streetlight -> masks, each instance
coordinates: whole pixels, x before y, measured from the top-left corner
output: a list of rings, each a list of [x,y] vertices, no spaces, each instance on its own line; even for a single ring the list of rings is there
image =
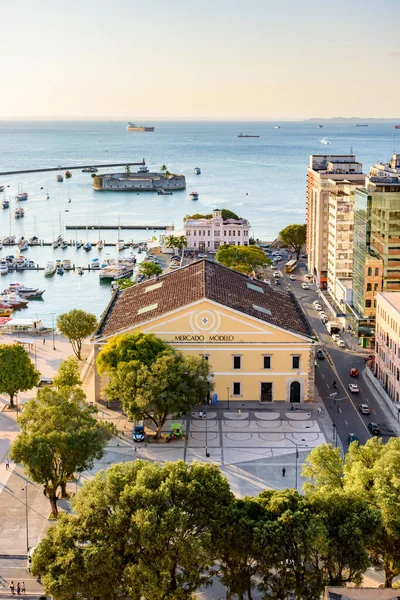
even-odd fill
[[[54,313],[50,313],[52,314],[52,336],[53,346],[53,350],[56,350],[55,343],[55,330],[54,317]]]
[[[227,394],[228,408],[228,412],[230,409],[230,390],[229,386],[225,389],[227,389]]]
[[[332,428],[333,426],[333,440],[335,443],[335,448],[339,447],[338,446],[337,422],[337,418],[339,411],[339,407],[337,403],[342,400],[348,399],[346,398],[348,397],[338,398],[337,397],[337,392],[334,392],[329,395],[329,399],[333,400],[334,407],[333,418]]]
[[[208,451],[208,423],[207,416],[208,418],[207,411],[207,396],[205,399],[205,410],[204,412],[206,421],[205,438],[205,455],[207,459],[210,455]]]
[[[26,479],[25,485],[23,489],[20,491],[25,491],[25,511],[26,531],[26,544],[27,554],[29,551],[29,538],[28,517],[28,480]]]

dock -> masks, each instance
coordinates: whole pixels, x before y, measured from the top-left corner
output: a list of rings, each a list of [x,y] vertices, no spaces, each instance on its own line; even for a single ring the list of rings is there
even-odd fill
[[[166,230],[168,226],[160,225],[97,225],[84,225],[66,225],[64,229],[71,230],[126,230]]]
[[[130,162],[99,164],[89,164],[69,166],[62,166],[50,167],[42,168],[0,172],[0,176],[13,175],[47,172],[65,171],[80,170],[92,167],[101,168],[133,166],[142,166],[146,163],[144,160],[140,162]]]

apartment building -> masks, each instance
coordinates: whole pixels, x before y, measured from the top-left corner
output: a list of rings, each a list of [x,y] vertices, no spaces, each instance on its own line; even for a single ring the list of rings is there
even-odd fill
[[[399,402],[400,398],[400,292],[377,293],[376,318],[375,351],[375,374],[389,396],[394,402]]]
[[[212,213],[212,217],[208,218],[191,219],[187,219],[184,224],[184,228],[187,239],[187,245],[188,249],[203,251],[212,250],[216,250],[219,246],[224,244],[235,245],[249,245],[249,239],[250,223],[245,219],[223,219],[221,210],[215,209]]]
[[[351,189],[345,186],[351,186],[355,187],[364,183],[365,176],[362,171],[362,164],[356,161],[355,155],[311,155],[307,175],[307,239],[306,243],[308,258],[308,269],[313,273],[320,288],[325,290],[328,286],[329,244],[329,228],[330,202],[332,206],[332,211],[337,213],[336,218],[332,213],[331,222],[335,229],[340,222],[338,234],[349,239],[340,240],[340,245],[350,244],[351,232],[351,209],[345,211],[346,200],[344,189],[346,188],[351,205]],[[331,264],[331,272],[330,276],[332,283],[335,271],[349,272],[348,266],[349,260],[338,258],[344,254],[339,253],[339,248],[331,248]],[[337,217],[344,216],[344,212],[348,212],[348,222],[346,223]],[[332,232],[331,241],[336,246],[335,238],[336,234]],[[342,198],[339,202],[335,198]],[[333,207],[336,201],[337,206]]]

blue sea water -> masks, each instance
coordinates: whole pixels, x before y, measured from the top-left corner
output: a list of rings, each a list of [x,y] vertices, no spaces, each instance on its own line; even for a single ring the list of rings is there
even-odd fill
[[[98,192],[92,191],[90,174],[74,171],[71,179],[57,184],[54,172],[0,177],[0,185],[8,186],[4,194],[12,200],[9,210],[0,210],[0,235],[33,236],[50,241],[60,233],[67,239],[98,240],[98,231],[81,232],[65,231],[65,225],[130,224],[149,226],[174,224],[176,229],[181,229],[183,216],[195,212],[208,212],[217,207],[230,209],[250,221],[253,236],[266,240],[274,239],[284,225],[305,222],[306,171],[310,154],[336,154],[354,152],[366,171],[378,160],[387,161],[393,152],[394,140],[393,122],[375,122],[366,127],[355,127],[353,123],[325,123],[320,130],[315,122],[155,122],[155,133],[127,132],[125,122],[115,121],[15,121],[0,122],[0,171],[68,165],[94,164],[145,160],[151,169],[158,169],[165,163],[171,172],[184,173],[188,189],[163,197],[152,193]],[[45,280],[41,271],[6,275],[1,278],[0,287],[16,280],[27,285],[45,285],[44,302],[30,302],[29,307],[15,316],[37,316],[48,323],[50,313],[58,314],[74,307],[87,308],[100,315],[110,298],[108,286],[100,285],[96,272],[79,277],[71,273]],[[84,255],[82,251],[44,248],[31,248],[25,254],[43,266],[50,260],[69,257],[74,264],[87,264],[94,256],[117,255],[113,248],[105,248],[101,254],[95,249]],[[14,220],[15,196],[19,189],[29,193],[29,200],[23,203],[25,218]],[[122,232],[125,239],[146,240],[154,233],[150,230]],[[116,230],[101,233],[101,237],[109,241],[117,241]],[[188,196],[193,189],[199,193],[199,200],[193,203]],[[261,136],[257,138],[237,138],[240,132]],[[16,254],[19,249],[3,248],[2,254]],[[203,173],[197,177],[192,171],[198,165]],[[327,138],[329,145],[321,144],[321,138]],[[48,190],[49,200],[44,197]]]

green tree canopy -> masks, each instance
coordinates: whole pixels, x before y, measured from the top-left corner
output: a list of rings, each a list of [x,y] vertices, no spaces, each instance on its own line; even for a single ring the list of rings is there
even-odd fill
[[[266,257],[264,253],[260,248],[253,246],[233,246],[225,244],[219,247],[216,256],[216,261],[225,266],[236,270],[246,274],[251,274],[255,268],[270,262]]]
[[[111,375],[113,370],[118,368],[122,363],[128,364],[133,362],[150,366],[158,356],[169,351],[169,347],[167,343],[152,334],[145,334],[137,331],[136,333],[121,335],[110,340],[99,354],[97,358],[97,367],[100,374],[107,373]]]
[[[118,288],[119,290],[123,290],[131,287],[135,285],[135,282],[129,279],[121,279],[119,280],[118,281]]]
[[[20,344],[0,344],[0,393],[5,393],[9,395],[10,399],[10,406],[14,407],[14,398],[17,393],[28,390],[38,385],[40,374],[35,368],[29,357],[28,353]]]
[[[292,224],[283,229],[279,234],[280,239],[287,247],[295,252],[298,260],[301,253],[302,248],[306,242],[306,224]]]
[[[71,356],[69,357],[59,365],[57,375],[53,379],[53,386],[60,389],[65,387],[70,388],[78,387],[82,385],[82,381],[80,376],[79,365],[77,359]]]
[[[98,474],[83,486],[74,500],[75,514],[62,516],[37,547],[33,557],[32,572],[40,576],[46,592],[57,600],[69,600],[79,596],[101,600],[115,600],[126,597],[136,600],[189,600],[198,587],[209,582],[212,576],[216,550],[212,543],[214,532],[225,526],[227,510],[234,499],[228,484],[215,465],[194,463],[190,466],[183,462],[157,464],[138,460],[132,463],[118,464]]]
[[[129,165],[126,165],[125,168],[125,175],[129,176],[131,174],[131,170]]]
[[[97,324],[97,320],[95,315],[84,311],[80,309],[73,309],[67,313],[63,313],[57,317],[57,326],[60,331],[70,342],[73,350],[78,359],[81,359],[81,352],[83,340],[94,332]]]
[[[50,387],[42,389],[37,396],[26,403],[23,412],[18,419],[18,423],[21,428],[21,433],[11,446],[10,457],[18,463],[22,464],[32,480],[46,487],[53,515],[57,516],[57,493],[59,486],[64,491],[67,482],[75,472],[80,473],[92,467],[94,460],[102,457],[104,449],[113,432],[113,428],[107,424],[98,422],[94,416],[95,409],[89,407],[82,402],[83,392],[77,387],[68,388],[64,386],[57,389]]]
[[[154,275],[158,275],[162,274],[162,270],[161,266],[157,264],[150,261],[145,261],[140,264],[139,269],[140,273],[143,274],[146,278],[150,278]]]
[[[187,247],[187,240],[185,235],[177,236],[171,235],[166,238],[165,243],[166,247],[176,250],[180,252],[184,249],[183,248]]]
[[[221,215],[223,220],[232,219],[238,220],[242,218],[232,211],[228,210],[230,209],[223,208],[221,211]],[[214,216],[213,215],[212,213],[204,214],[198,213],[196,213],[192,215],[186,215],[184,218],[184,222],[188,219],[210,219]]]

